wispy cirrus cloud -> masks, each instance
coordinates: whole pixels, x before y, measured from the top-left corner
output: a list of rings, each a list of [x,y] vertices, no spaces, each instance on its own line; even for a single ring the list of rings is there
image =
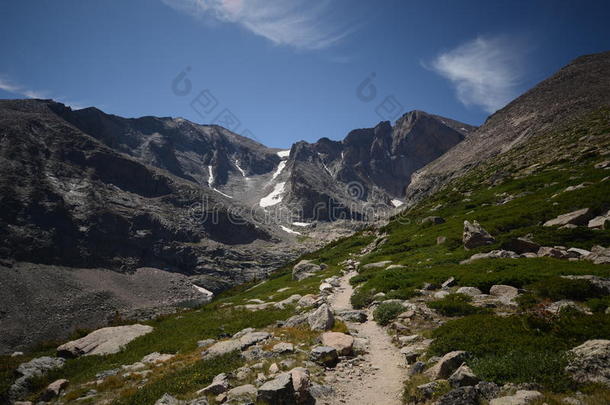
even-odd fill
[[[84,108],[78,104],[71,102],[66,101],[61,97],[52,97],[45,91],[32,90],[14,82],[5,75],[0,74],[0,89],[10,93],[28,98],[37,99],[45,99],[52,98],[65,104],[68,105],[74,109],[79,109]]]
[[[221,22],[238,24],[253,33],[265,38],[278,45],[286,45],[301,49],[312,50],[328,48],[336,44],[352,32],[350,28],[333,20],[333,3],[328,0],[322,0],[314,3],[310,0],[294,0],[290,1],[280,0],[161,0],[171,7],[201,18],[211,18]]]
[[[492,113],[503,107],[517,95],[519,86],[522,82],[524,75],[524,63],[525,57],[529,50],[521,41],[504,37],[485,37],[481,36],[462,44],[451,50],[439,54],[431,63],[430,68],[452,82],[455,87],[458,99],[466,106],[476,105],[482,108],[487,112]]]

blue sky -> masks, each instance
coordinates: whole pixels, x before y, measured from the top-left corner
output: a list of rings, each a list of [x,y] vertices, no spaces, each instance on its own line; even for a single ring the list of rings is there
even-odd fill
[[[393,120],[399,113],[418,109],[479,125],[498,108],[579,55],[610,50],[610,7],[606,1],[530,1],[281,0],[107,0],[103,1],[61,0],[0,0],[0,98],[49,97],[77,107],[96,106],[109,113],[130,117],[149,115],[182,117],[201,123],[218,122],[273,147],[286,147],[298,140],[314,141],[323,136],[341,140],[351,129],[372,126],[383,119]]]

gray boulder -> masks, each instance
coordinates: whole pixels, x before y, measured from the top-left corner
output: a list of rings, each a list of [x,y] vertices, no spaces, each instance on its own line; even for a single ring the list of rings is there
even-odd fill
[[[292,276],[293,280],[299,281],[308,278],[312,276],[316,273],[322,270],[321,266],[312,262],[311,260],[302,260],[294,266],[292,272]]]
[[[440,379],[447,379],[453,372],[459,368],[466,359],[466,352],[462,351],[454,351],[446,354],[432,367],[424,373],[435,380]]]
[[[227,399],[229,402],[234,401],[240,403],[247,403],[245,404],[254,403],[256,400],[258,391],[256,387],[250,384],[239,386],[232,389],[227,392]]]
[[[471,256],[470,258],[460,262],[460,264],[465,264],[470,263],[474,261],[482,259],[507,258],[512,258],[514,259],[523,257],[522,255],[512,251],[504,250],[494,250],[484,253],[478,253]]]
[[[580,383],[601,383],[610,386],[610,340],[596,339],[598,340],[590,340],[570,350],[571,358],[566,370],[572,377],[576,381]]]
[[[346,322],[350,322],[361,323],[366,322],[368,318],[366,311],[360,310],[344,310],[337,313],[336,316],[340,319]]]
[[[529,404],[542,397],[541,393],[537,391],[523,390],[518,390],[514,395],[510,396],[506,396],[498,398],[492,399],[489,404],[492,405],[525,405]]]
[[[362,268],[362,269],[366,270],[369,269],[384,268],[393,263],[391,262],[393,261],[379,261],[381,262],[376,262],[363,265]]]
[[[223,373],[215,376],[211,384],[204,388],[198,391],[197,394],[200,395],[204,394],[206,395],[210,394],[214,395],[218,395],[225,392],[229,389],[229,383],[227,374]]]
[[[591,253],[585,257],[585,260],[591,261],[595,264],[610,264],[610,248],[605,248],[601,246],[595,246],[591,249]]]
[[[274,379],[263,384],[258,390],[257,401],[264,404],[275,405],[291,405],[295,404],[295,393],[292,380],[292,375],[289,373],[282,373]]]
[[[429,224],[429,223],[434,225],[438,224],[442,224],[446,222],[444,218],[436,216],[430,216],[422,219],[421,222],[422,225]]]
[[[474,297],[482,294],[481,290],[475,287],[460,287],[456,292],[456,293],[463,294]]]
[[[318,330],[323,331],[332,329],[334,325],[334,317],[333,313],[327,304],[323,304],[314,311],[308,316],[308,324],[312,330]]]
[[[24,397],[29,393],[31,388],[30,384],[32,379],[40,377],[52,370],[63,367],[65,360],[61,358],[53,357],[39,357],[25,363],[20,364],[16,369],[16,373],[19,377],[15,381],[9,389],[9,397],[14,400],[20,399]]]
[[[478,394],[477,390],[470,386],[465,386],[454,389],[443,395],[439,398],[435,405],[479,405]]]
[[[80,339],[69,342],[58,347],[57,350],[58,355],[62,357],[72,357],[96,355],[104,355],[117,353],[126,345],[138,337],[145,335],[153,331],[151,326],[138,324],[103,328],[91,333]]]
[[[65,379],[59,379],[49,384],[43,392],[40,398],[40,401],[47,402],[59,396],[62,390],[63,390],[69,385],[69,381]]]
[[[336,365],[338,361],[338,353],[336,349],[332,347],[326,346],[316,346],[310,353],[310,360],[314,362],[328,367],[332,367]]]
[[[559,226],[571,224],[572,225],[586,225],[591,217],[591,212],[589,208],[586,208],[578,210],[572,212],[560,215],[552,220],[546,221],[543,225],[544,227]]]
[[[480,380],[474,373],[466,364],[463,364],[449,377],[448,382],[455,388],[460,387],[471,386],[475,386]]]
[[[540,245],[534,242],[527,236],[523,237],[514,238],[509,241],[505,247],[509,250],[515,252],[519,254],[528,253],[535,253],[540,249]]]
[[[604,214],[596,217],[590,220],[587,224],[588,228],[597,229],[607,229],[606,225],[610,220],[610,210]]]
[[[493,244],[496,240],[476,221],[470,222],[466,220],[464,222],[463,239],[463,243],[466,250],[469,250],[478,247],[486,245]]]

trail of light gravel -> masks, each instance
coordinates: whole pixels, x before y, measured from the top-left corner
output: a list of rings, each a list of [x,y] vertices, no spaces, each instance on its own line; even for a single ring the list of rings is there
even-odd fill
[[[349,324],[350,329],[355,329],[358,336],[366,338],[369,342],[368,353],[364,355],[364,361],[354,367],[334,371],[329,374],[338,380],[332,384],[338,394],[327,402],[331,405],[342,404],[377,405],[402,405],[401,399],[404,383],[407,378],[406,368],[404,366],[404,360],[399,350],[392,342],[387,332],[372,320],[372,314],[369,314],[369,321],[361,324]],[[353,309],[349,301],[353,290],[348,280],[357,273],[353,272],[344,276],[341,280],[341,285],[331,301],[331,305],[335,310],[348,309]]]

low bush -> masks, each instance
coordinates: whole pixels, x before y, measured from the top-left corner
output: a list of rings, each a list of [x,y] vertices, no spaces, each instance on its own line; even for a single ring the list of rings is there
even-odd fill
[[[383,326],[388,324],[392,321],[401,313],[405,311],[405,309],[402,304],[395,302],[388,303],[382,303],[375,309],[373,314],[375,321],[379,324]]]
[[[472,298],[467,295],[461,294],[449,294],[445,298],[427,303],[428,307],[437,311],[441,314],[449,317],[462,316],[484,313],[489,313],[488,309],[476,307],[470,304]]]
[[[587,305],[591,310],[592,311],[596,313],[602,313],[606,311],[610,306],[610,296],[604,296],[606,297],[598,298],[594,298],[590,299],[587,301]]]
[[[468,362],[474,372],[481,378],[501,384],[507,383],[534,382],[554,391],[562,391],[572,387],[564,372],[566,351],[591,339],[600,339],[610,335],[610,315],[601,314],[587,315],[566,313],[562,315],[545,318],[538,317],[534,322],[530,315],[517,315],[502,317],[489,314],[467,316],[463,318],[449,321],[431,334],[434,339],[429,351],[429,355],[442,355],[453,350],[466,350],[471,356]]]
[[[374,299],[374,292],[370,290],[359,289],[352,295],[350,299],[352,306],[356,309],[361,309],[366,307],[372,303]]]
[[[386,296],[387,299],[396,299],[407,300],[417,296],[421,294],[415,289],[413,288],[402,288],[397,290],[393,290],[387,293]]]
[[[539,281],[530,286],[530,289],[534,291],[541,297],[550,299],[556,301],[565,299],[583,301],[592,298],[597,298],[602,296],[604,292],[587,280],[581,279],[569,279],[561,277],[552,277]]]

